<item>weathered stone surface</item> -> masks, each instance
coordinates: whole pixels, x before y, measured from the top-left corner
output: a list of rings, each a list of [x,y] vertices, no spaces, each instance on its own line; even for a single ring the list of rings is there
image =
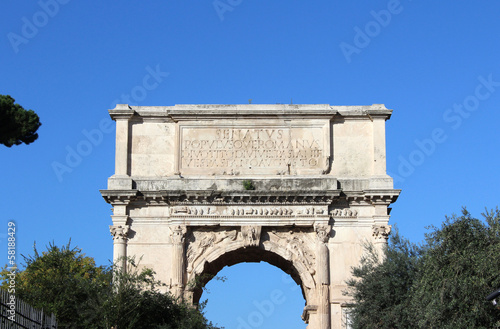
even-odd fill
[[[204,274],[215,274],[225,266],[243,262],[267,261],[289,273],[301,286],[306,303],[302,317],[313,328],[341,328],[343,315],[350,299],[342,294],[352,266],[357,264],[363,252],[363,243],[368,240],[380,247],[384,245],[390,231],[388,206],[397,199],[400,191],[393,189],[393,181],[385,172],[385,122],[393,112],[378,104],[369,106],[291,105],[181,105],[161,107],[141,107],[121,104],[108,112],[117,123],[115,175],[108,179],[108,189],[100,191],[106,201],[113,205],[111,232],[114,237],[114,260],[126,255],[142,257],[142,266],[152,267],[158,274],[158,278],[167,283],[171,292],[196,304],[201,296],[201,287],[193,287],[191,283]]]

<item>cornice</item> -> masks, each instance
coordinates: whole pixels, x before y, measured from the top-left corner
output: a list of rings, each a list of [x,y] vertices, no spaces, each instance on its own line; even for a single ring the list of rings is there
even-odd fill
[[[172,106],[131,106],[127,104],[119,104],[113,109],[108,111],[113,119],[128,119],[133,118],[134,121],[157,121],[166,122],[189,121],[236,119],[234,118],[269,119],[320,119],[337,120],[341,118],[348,119],[372,119],[379,117],[386,120],[390,118],[392,110],[388,109],[382,104],[376,104],[364,106],[333,106],[326,104],[234,104],[230,105],[222,104],[180,104]]]
[[[373,205],[379,204],[382,205],[388,205],[395,202],[401,193],[401,189],[369,189],[361,191],[345,191],[344,194],[347,201],[351,204],[362,204],[369,203]]]
[[[136,190],[100,190],[100,193],[107,203],[109,203],[113,205],[127,205],[131,202],[137,199],[137,196],[139,192]]]
[[[135,113],[128,104],[117,104],[115,108],[113,109],[108,110],[109,113],[112,119],[116,121],[116,120],[123,119],[127,119],[127,120],[133,117]]]
[[[312,191],[308,190],[280,191],[226,191],[204,190],[173,190],[151,191],[123,190],[100,190],[101,194],[106,201],[111,204],[129,204],[132,202],[146,204],[166,204],[171,205],[194,204],[205,205],[210,204],[217,205],[246,204],[250,205],[255,204],[317,204],[328,205],[340,196],[341,190]]]
[[[113,205],[127,205],[133,202],[144,204],[167,204],[171,205],[184,204],[198,204],[202,205],[211,204],[217,205],[242,204],[329,204],[344,197],[349,204],[357,204],[388,205],[396,201],[401,191],[395,189],[350,191],[338,190],[325,190],[321,191],[307,190],[269,191],[232,191],[202,190],[172,190],[150,191],[126,190],[100,190],[103,197],[107,202]]]

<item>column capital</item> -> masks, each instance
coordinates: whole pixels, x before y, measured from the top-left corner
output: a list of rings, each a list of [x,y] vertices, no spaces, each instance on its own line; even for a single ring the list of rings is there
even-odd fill
[[[115,242],[126,242],[128,238],[129,226],[130,225],[110,225],[109,228],[110,228],[110,232]]]
[[[184,243],[185,237],[187,230],[186,226],[180,225],[174,225],[176,226],[171,226],[170,229],[172,233],[171,235],[172,241],[175,244],[180,244]]]
[[[316,236],[319,242],[323,243],[327,243],[330,236],[331,228],[331,226],[327,224],[323,224],[317,223],[314,225],[314,229],[316,233]]]
[[[375,240],[377,240],[386,239],[383,241],[387,241],[389,237],[392,227],[392,225],[373,225],[372,229],[373,231],[372,237],[373,236]]]

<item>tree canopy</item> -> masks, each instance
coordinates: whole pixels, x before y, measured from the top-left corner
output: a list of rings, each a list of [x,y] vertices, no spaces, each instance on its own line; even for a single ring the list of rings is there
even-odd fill
[[[174,298],[169,293],[163,293],[158,289],[165,285],[155,279],[153,270],[145,268],[140,269],[132,259],[128,259],[128,273],[114,272],[113,267],[96,266],[93,258],[85,256],[79,248],[71,248],[69,243],[60,248],[51,243],[41,255],[34,246],[34,256],[24,257],[26,268],[16,274],[16,295],[36,308],[42,308],[46,313],[55,313],[60,329],[108,329],[112,327],[124,329],[217,329],[203,315],[200,311]],[[5,267],[0,274],[4,287],[8,284],[7,271]]]
[[[373,245],[366,245],[366,254],[361,260],[361,265],[353,269],[353,278],[347,282],[350,289],[345,293],[351,295],[355,302],[351,312],[354,328],[412,328],[414,318],[410,306],[410,288],[415,280],[420,249],[409,241],[400,236],[398,230],[394,228],[389,244],[384,252],[384,261],[382,262],[379,254]]]
[[[29,144],[35,141],[38,137],[37,131],[41,124],[38,115],[32,110],[26,110],[20,105],[15,103],[15,99],[8,95],[0,95],[0,143],[8,147],[24,143]]]
[[[488,294],[500,287],[500,212],[498,208],[493,211],[486,211],[483,221],[475,218],[464,208],[461,216],[447,217],[440,228],[431,227],[422,246],[415,245],[395,234],[384,252],[384,261],[380,260],[372,248],[368,248],[360,266],[353,269],[353,278],[348,283],[350,290],[346,292],[352,296],[355,302],[352,309],[353,328],[488,328],[500,328],[500,310],[484,299]]]

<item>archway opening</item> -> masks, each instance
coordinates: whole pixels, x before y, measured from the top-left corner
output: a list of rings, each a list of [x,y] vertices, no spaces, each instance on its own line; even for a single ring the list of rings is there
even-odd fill
[[[276,253],[264,249],[260,247],[243,247],[222,253],[215,259],[210,262],[205,262],[203,266],[203,270],[201,274],[197,275],[193,291],[193,304],[198,304],[202,293],[202,288],[225,267],[241,263],[253,263],[266,262],[277,267],[290,276],[296,284],[300,286],[303,298],[307,300],[303,285],[299,274],[296,268],[291,261],[285,259]]]
[[[241,262],[230,266],[226,266],[216,274],[219,278],[224,276],[225,280],[210,280],[206,285],[200,301],[209,300],[205,309],[207,318],[215,324],[227,328],[243,329],[264,328],[306,328],[306,324],[300,319],[306,302],[301,291],[301,286],[288,274],[279,268],[266,262]]]

